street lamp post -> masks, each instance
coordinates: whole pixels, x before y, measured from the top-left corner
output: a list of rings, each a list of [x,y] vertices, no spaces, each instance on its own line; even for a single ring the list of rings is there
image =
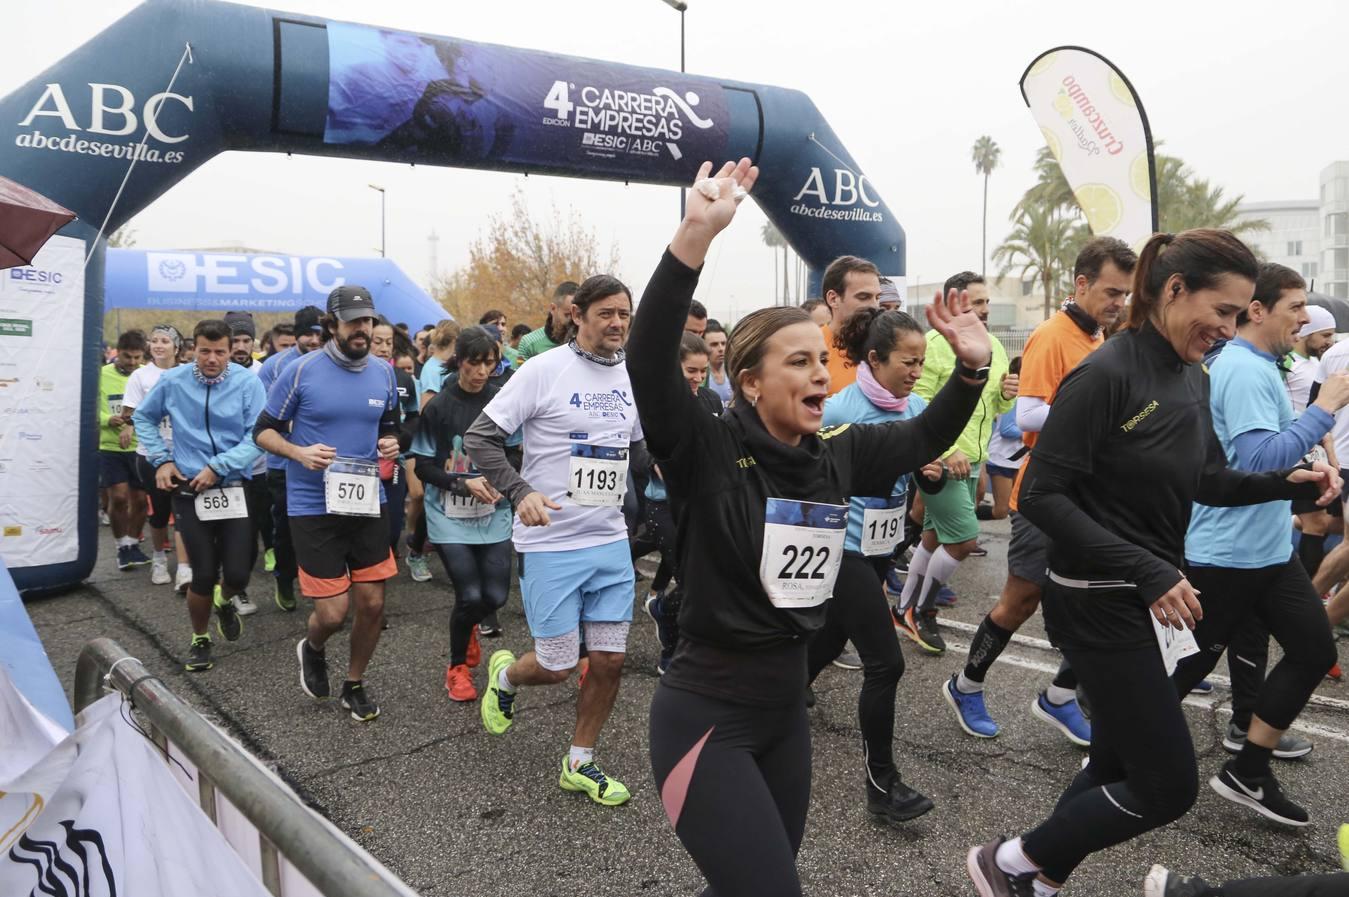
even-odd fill
[[[381,233],[380,256],[385,257],[386,210],[385,195],[385,188],[374,184],[367,184],[372,189],[378,191],[381,195]]]
[[[685,13],[689,5],[683,0],[662,0],[669,6],[679,12],[680,16],[680,72],[685,74]],[[685,188],[680,188],[680,220],[683,220],[686,209],[686,195]]]

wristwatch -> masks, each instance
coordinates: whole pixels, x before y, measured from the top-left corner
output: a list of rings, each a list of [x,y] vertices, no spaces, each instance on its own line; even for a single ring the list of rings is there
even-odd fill
[[[985,382],[989,379],[991,368],[991,363],[978,368],[971,368],[966,366],[961,360],[957,359],[954,373],[958,376],[971,380],[981,382]]]

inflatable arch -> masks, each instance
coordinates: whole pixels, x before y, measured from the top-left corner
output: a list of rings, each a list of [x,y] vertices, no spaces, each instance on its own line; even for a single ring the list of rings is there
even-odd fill
[[[764,172],[752,196],[810,268],[813,284],[831,259],[845,253],[871,258],[886,275],[904,275],[904,231],[808,97],[799,91],[385,29],[208,0],[150,0],[0,102],[0,173],[45,194],[81,216],[57,236],[31,267],[0,273],[0,387],[0,455],[0,550],[21,589],[54,588],[80,581],[93,567],[96,543],[97,433],[90,396],[96,396],[104,277],[104,234],[110,233],[206,160],[225,150],[301,153],[684,186],[702,161],[750,156]],[[76,319],[83,322],[85,365],[64,380],[43,373],[57,323],[67,332]],[[56,359],[52,373],[71,366]]]

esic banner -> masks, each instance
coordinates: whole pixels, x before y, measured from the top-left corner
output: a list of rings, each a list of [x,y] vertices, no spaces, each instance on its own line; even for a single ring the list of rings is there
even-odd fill
[[[1069,183],[1094,235],[1116,236],[1138,251],[1157,228],[1156,177],[1151,133],[1142,103],[1128,80],[1112,63],[1092,50],[1065,45],[1040,54],[1025,71],[1020,82],[1022,95]]]
[[[72,342],[76,322],[82,319],[85,300],[84,265],[85,241],[59,235],[51,238],[34,258],[32,265],[0,271],[0,555],[9,569],[75,561],[79,547],[77,534],[79,482],[80,417],[83,403],[94,399],[81,395],[81,369]]]
[[[726,151],[727,110],[722,87],[710,79],[606,64],[505,47],[334,22],[327,26],[329,46],[329,105],[324,138],[325,143],[377,146],[395,156],[442,164],[479,165],[486,162],[590,170],[607,177],[625,174],[647,178],[680,177],[689,164],[676,165],[682,159],[723,159]]]

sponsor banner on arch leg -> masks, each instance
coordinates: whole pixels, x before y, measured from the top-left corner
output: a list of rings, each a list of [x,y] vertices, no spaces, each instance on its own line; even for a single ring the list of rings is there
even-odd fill
[[[80,411],[82,407],[79,322],[83,319],[85,242],[60,235],[52,237],[29,266],[0,271],[0,555],[9,569],[74,561],[78,553],[77,522]]]

